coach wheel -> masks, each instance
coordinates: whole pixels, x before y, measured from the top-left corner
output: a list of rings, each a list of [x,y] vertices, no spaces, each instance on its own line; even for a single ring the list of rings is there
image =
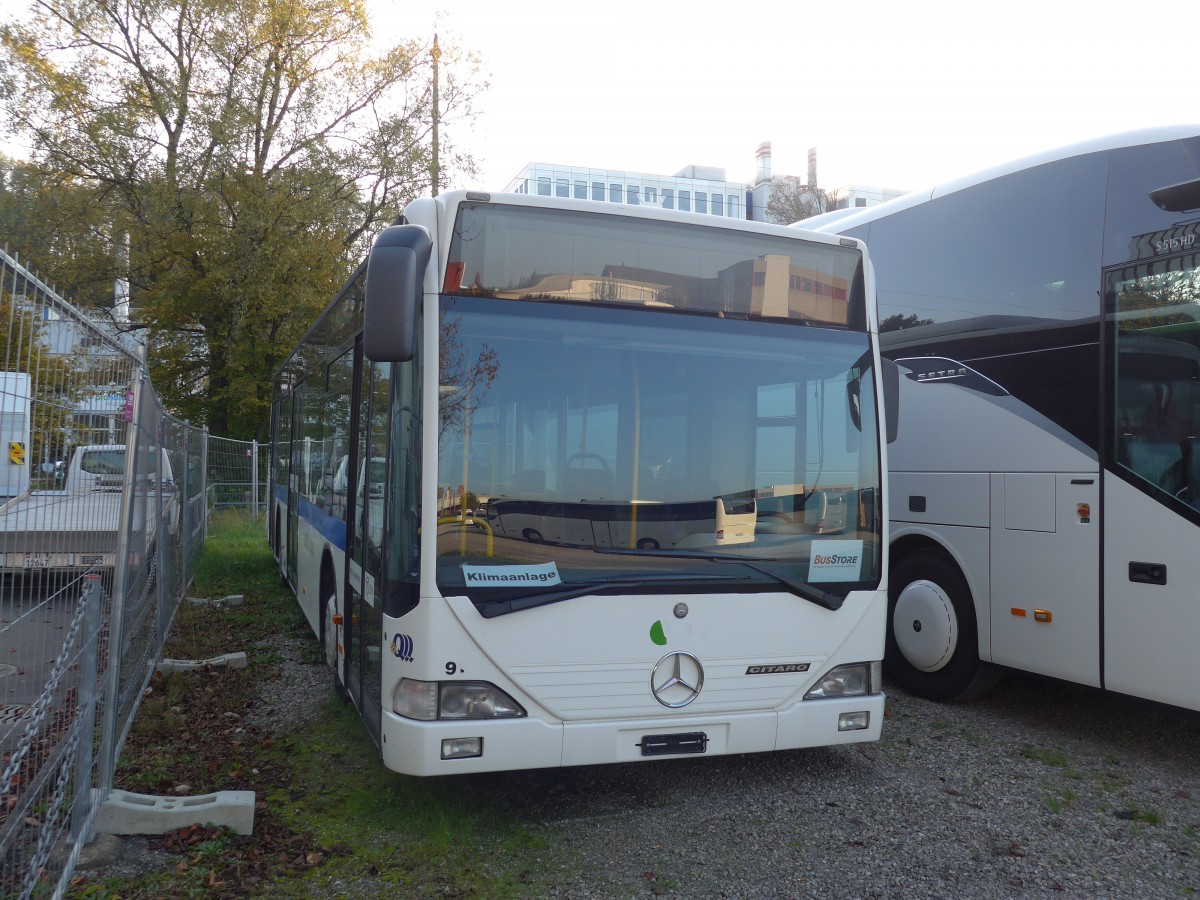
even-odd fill
[[[524,538],[530,542],[539,544],[544,542],[543,536],[537,529],[527,528],[522,533]]]
[[[638,540],[636,545],[638,549],[645,550],[656,550],[660,548],[659,542],[652,538],[645,537]]]
[[[998,681],[998,671],[978,658],[978,636],[974,603],[965,579],[959,569],[942,554],[932,550],[921,550],[902,558],[892,573],[889,589],[889,622],[885,660],[887,674],[903,688],[920,696],[939,701],[965,700],[982,695]]]

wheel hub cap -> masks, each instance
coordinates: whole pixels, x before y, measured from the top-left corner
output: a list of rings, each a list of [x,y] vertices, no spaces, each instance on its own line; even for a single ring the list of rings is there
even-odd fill
[[[892,625],[897,645],[904,657],[913,667],[926,672],[938,671],[948,663],[957,645],[958,627],[952,602],[944,590],[932,581],[920,580],[908,584],[898,597],[894,612]]]

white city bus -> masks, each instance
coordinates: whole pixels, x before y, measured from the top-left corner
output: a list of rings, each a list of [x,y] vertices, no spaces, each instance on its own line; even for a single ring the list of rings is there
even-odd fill
[[[995,683],[996,664],[1200,710],[1200,656],[1193,645],[1200,630],[1200,226],[1200,126],[1129,133],[1047,153],[850,215],[806,221],[798,225],[866,240],[876,267],[882,352],[900,365],[899,438],[890,448],[891,525],[889,643],[885,668],[901,686],[936,699],[966,698]]]
[[[869,260],[858,240],[661,210],[553,198],[457,192],[412,202],[309,331],[278,375],[274,393],[271,545],[344,691],[359,710],[389,769],[422,775],[603,763],[694,754],[727,754],[875,740],[880,733],[885,609],[880,401],[885,378],[879,365]],[[848,512],[832,529],[824,517],[832,491]],[[692,529],[686,542],[667,541],[670,524]],[[556,503],[559,531],[532,535],[549,518]]]

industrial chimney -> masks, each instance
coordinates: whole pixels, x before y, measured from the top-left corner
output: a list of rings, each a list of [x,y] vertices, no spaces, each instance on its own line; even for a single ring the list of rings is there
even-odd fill
[[[760,184],[771,180],[771,144],[768,140],[760,144],[756,152],[756,159],[757,167],[755,184]]]

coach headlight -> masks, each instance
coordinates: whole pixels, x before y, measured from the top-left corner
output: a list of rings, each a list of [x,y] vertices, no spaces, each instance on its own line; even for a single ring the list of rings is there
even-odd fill
[[[881,661],[874,661],[838,666],[826,673],[805,696],[805,700],[862,696],[881,693]]]
[[[495,686],[484,682],[430,682],[402,679],[393,692],[392,707],[395,714],[412,719],[424,721],[524,717],[527,713],[509,695]]]

